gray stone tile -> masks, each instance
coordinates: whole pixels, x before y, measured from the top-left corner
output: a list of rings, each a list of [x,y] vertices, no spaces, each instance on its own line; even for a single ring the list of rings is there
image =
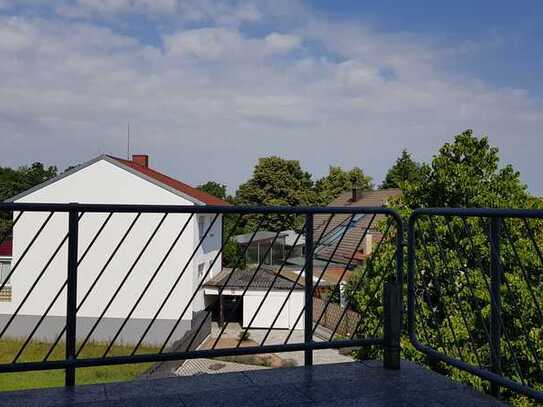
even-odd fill
[[[503,404],[466,386],[452,382],[448,378],[412,363],[402,362],[401,371],[384,370],[380,361],[321,365],[310,368],[298,367],[248,372],[180,377],[89,386],[80,386],[73,389],[48,389],[6,393],[0,393],[0,407],[25,406],[47,407],[52,406],[106,406],[110,407],[129,406],[153,407],[158,406],[190,407],[221,406],[253,406],[266,407],[292,405],[300,407],[313,406],[429,406],[442,407],[499,406]]]

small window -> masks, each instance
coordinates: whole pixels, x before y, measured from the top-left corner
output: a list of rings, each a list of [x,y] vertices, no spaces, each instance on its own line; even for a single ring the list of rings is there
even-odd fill
[[[10,287],[8,278],[11,270],[11,260],[0,260],[0,286],[5,285],[0,291],[0,302],[10,302],[12,298],[12,288]],[[6,285],[3,284],[6,283]]]
[[[198,266],[198,280],[201,280],[203,276],[204,273],[205,263],[200,263]]]
[[[1,261],[0,262],[0,285],[5,284],[3,283],[7,281],[8,285],[10,283],[7,280],[11,270],[11,261],[7,260],[3,260]]]
[[[199,236],[202,238],[205,232],[205,217],[203,216],[199,216],[198,221]]]

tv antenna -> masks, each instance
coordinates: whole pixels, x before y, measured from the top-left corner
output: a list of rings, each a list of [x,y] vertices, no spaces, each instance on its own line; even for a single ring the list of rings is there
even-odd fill
[[[128,122],[127,127],[127,159],[130,160],[130,125]]]

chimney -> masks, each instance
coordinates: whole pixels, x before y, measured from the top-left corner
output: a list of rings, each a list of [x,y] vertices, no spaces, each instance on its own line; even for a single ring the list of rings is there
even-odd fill
[[[148,167],[149,163],[149,156],[147,155],[139,154],[135,155],[137,154],[133,155],[132,156],[132,161],[135,163],[144,167]]]
[[[363,192],[361,188],[355,185],[353,185],[352,190],[352,196],[351,200],[354,202],[355,202],[362,198],[362,196]]]

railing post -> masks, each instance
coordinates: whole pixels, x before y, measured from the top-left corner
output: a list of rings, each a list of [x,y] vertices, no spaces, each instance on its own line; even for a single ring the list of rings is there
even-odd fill
[[[383,300],[384,306],[384,368],[389,369],[400,369],[400,345],[401,323],[402,306],[401,299],[401,285],[397,282],[386,282],[384,288],[384,296]]]
[[[304,342],[306,346],[310,346],[313,341],[313,270],[313,214],[307,212],[305,222],[305,302],[304,335]],[[305,366],[313,366],[313,349],[306,348],[304,355]]]
[[[65,354],[66,360],[70,361],[75,360],[76,350],[76,318],[77,296],[77,273],[78,251],[78,212],[76,208],[76,204],[72,204],[74,207],[69,210],[69,228],[68,247],[67,270],[67,284],[66,335]],[[65,386],[75,386],[75,367],[68,367],[65,371]]]
[[[500,217],[492,217],[490,223],[490,240],[491,258],[490,281],[490,287],[491,291],[490,295],[491,307],[490,321],[491,359],[491,368],[494,373],[501,374],[501,357],[500,350],[501,328],[501,294],[500,290],[501,284],[501,279],[500,244]],[[500,386],[495,383],[491,383],[491,392],[493,396],[498,397],[500,393]]]

